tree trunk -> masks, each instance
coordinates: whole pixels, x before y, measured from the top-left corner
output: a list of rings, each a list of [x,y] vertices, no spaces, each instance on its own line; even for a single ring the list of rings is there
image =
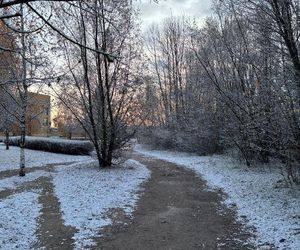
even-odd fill
[[[20,168],[19,175],[21,176],[25,176],[25,141],[26,131],[25,122],[21,124],[21,132],[20,149]]]
[[[9,131],[7,130],[6,129],[5,134],[6,139],[5,140],[6,150],[9,150]]]
[[[21,92],[22,106],[22,113],[20,125],[21,129],[20,151],[20,167],[19,176],[25,176],[25,147],[26,127],[26,118],[27,104],[28,90],[28,86],[26,80],[27,75],[26,68],[26,50],[25,37],[25,33],[22,33],[21,41],[22,43],[22,84],[24,92],[23,95]],[[21,4],[21,28],[23,32],[24,30],[24,26],[23,7]]]
[[[288,1],[282,1],[274,0],[271,4],[276,21],[280,32],[279,32],[288,50],[290,58],[292,62],[295,74],[296,90],[297,88],[295,101],[297,105],[297,108],[300,108],[300,62],[299,53],[297,45],[297,39],[294,34],[293,30],[292,9],[292,4]],[[297,142],[300,146],[300,140],[299,123],[296,117],[293,118],[293,122],[292,126],[294,135]],[[292,112],[294,116],[294,109]]]

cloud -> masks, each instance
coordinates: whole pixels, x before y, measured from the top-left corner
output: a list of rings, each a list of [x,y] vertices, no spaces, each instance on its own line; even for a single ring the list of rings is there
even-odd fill
[[[212,15],[212,10],[211,8],[212,4],[212,0],[160,0],[158,4],[154,3],[153,1],[147,0],[137,0],[135,3],[136,8],[140,10],[140,15],[142,22],[142,30],[144,31],[153,23],[157,24],[161,23],[163,19],[171,15],[176,16],[189,16],[197,19],[201,22],[208,16]]]

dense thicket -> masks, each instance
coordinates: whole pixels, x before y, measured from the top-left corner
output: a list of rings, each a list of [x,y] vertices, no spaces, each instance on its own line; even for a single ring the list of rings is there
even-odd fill
[[[215,152],[220,149],[237,147],[249,166],[253,158],[267,163],[270,157],[277,157],[286,163],[289,177],[296,180],[292,167],[299,170],[300,156],[300,84],[299,36],[300,32],[300,5],[298,1],[277,0],[273,1],[260,0],[244,1],[225,0],[214,2],[215,15],[206,21],[205,25],[200,28],[183,18],[170,18],[165,21],[161,29],[155,27],[151,29],[147,38],[149,65],[148,77],[143,102],[144,111],[151,113],[147,119],[148,130],[143,130],[144,139],[154,135],[152,142],[160,146],[195,151],[203,154]]]

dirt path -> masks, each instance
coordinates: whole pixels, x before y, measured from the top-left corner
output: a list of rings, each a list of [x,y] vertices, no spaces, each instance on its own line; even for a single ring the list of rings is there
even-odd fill
[[[54,194],[54,189],[52,181],[50,177],[44,177],[42,181],[43,185],[42,186],[43,190],[39,200],[43,207],[41,211],[41,215],[39,219],[39,225],[37,233],[38,239],[38,247],[44,249],[55,249],[66,250],[70,249],[74,242],[72,238],[76,230],[71,227],[65,226],[62,219],[60,211],[60,204],[57,197]]]
[[[49,171],[53,171],[56,166],[61,166],[73,164],[75,162],[63,162],[65,163],[47,164],[44,166],[33,167],[27,168],[26,169],[25,168],[26,174],[34,172],[40,170]],[[15,169],[11,170],[5,170],[0,172],[0,180],[11,177],[20,175],[19,174],[20,169]]]
[[[65,226],[63,222],[60,210],[60,203],[54,193],[54,187],[52,181],[52,176],[47,177],[41,177],[31,181],[27,182],[22,185],[1,191],[0,192],[0,200],[14,194],[37,189],[41,190],[41,193],[39,197],[39,202],[42,206],[41,213],[38,222],[38,228],[36,233],[38,238],[37,245],[33,247],[36,249],[53,249],[66,250],[73,249],[74,240],[72,238],[76,230],[71,227]],[[42,170],[46,172],[54,172],[56,166],[63,166],[72,164],[74,162],[64,162],[66,163],[51,164],[41,167],[35,167],[29,168],[25,171],[28,173],[34,172],[38,170]],[[16,170],[0,171],[0,180],[3,179],[14,176],[18,176],[18,169]]]
[[[242,244],[250,236],[243,229],[242,225],[235,222],[233,212],[222,205],[222,193],[208,191],[205,182],[199,178],[191,171],[167,162],[134,155],[135,159],[146,165],[152,172],[151,178],[143,186],[140,199],[132,218],[127,218],[123,210],[119,208],[111,209],[106,215],[112,219],[113,224],[101,230],[102,237],[95,239],[97,245],[94,249],[150,250],[170,249],[174,250],[205,249],[252,249]],[[37,230],[38,242],[35,249],[73,249],[74,243],[73,236],[75,232],[75,228],[65,226],[62,219],[59,201],[55,195],[51,176],[39,178],[21,187],[0,192],[0,198],[5,198],[12,194],[37,188],[41,190],[39,202],[42,206],[41,214],[38,222],[39,226]],[[12,175],[13,171],[1,173],[0,177],[5,178]],[[42,169],[50,172],[55,171],[53,164]],[[40,170],[40,168],[35,168],[30,171]]]
[[[207,191],[205,182],[195,176],[194,172],[178,167],[174,164],[163,161],[143,158],[139,156],[135,156],[136,159],[147,166],[152,172],[152,177],[144,186],[144,193],[137,204],[137,208],[131,221],[122,219],[129,224],[126,226],[119,222],[107,227],[103,231],[103,237],[97,240],[99,245],[94,249],[129,249],[133,250],[172,249],[182,249],[186,250],[191,249],[251,249],[251,246],[245,246],[240,242],[245,242],[249,235],[242,230],[242,225],[235,222],[233,212],[227,209],[221,204],[223,194]]]

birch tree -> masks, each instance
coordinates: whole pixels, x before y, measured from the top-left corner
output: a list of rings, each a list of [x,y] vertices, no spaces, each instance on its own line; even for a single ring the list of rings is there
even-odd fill
[[[29,89],[33,84],[39,82],[42,77],[39,68],[44,65],[40,52],[35,44],[37,38],[32,36],[41,30],[40,28],[36,28],[41,24],[36,20],[31,18],[26,19],[28,16],[28,10],[21,4],[18,12],[20,15],[15,19],[4,22],[7,31],[14,35],[16,42],[15,47],[8,50],[12,57],[17,58],[16,63],[17,67],[10,71],[9,78],[0,86],[5,92],[7,96],[17,109],[11,111],[3,105],[2,106],[10,115],[14,117],[17,124],[19,124],[20,130],[20,169],[19,176],[25,176],[25,148],[26,126],[28,115]],[[9,92],[8,90],[13,90],[13,92]]]

